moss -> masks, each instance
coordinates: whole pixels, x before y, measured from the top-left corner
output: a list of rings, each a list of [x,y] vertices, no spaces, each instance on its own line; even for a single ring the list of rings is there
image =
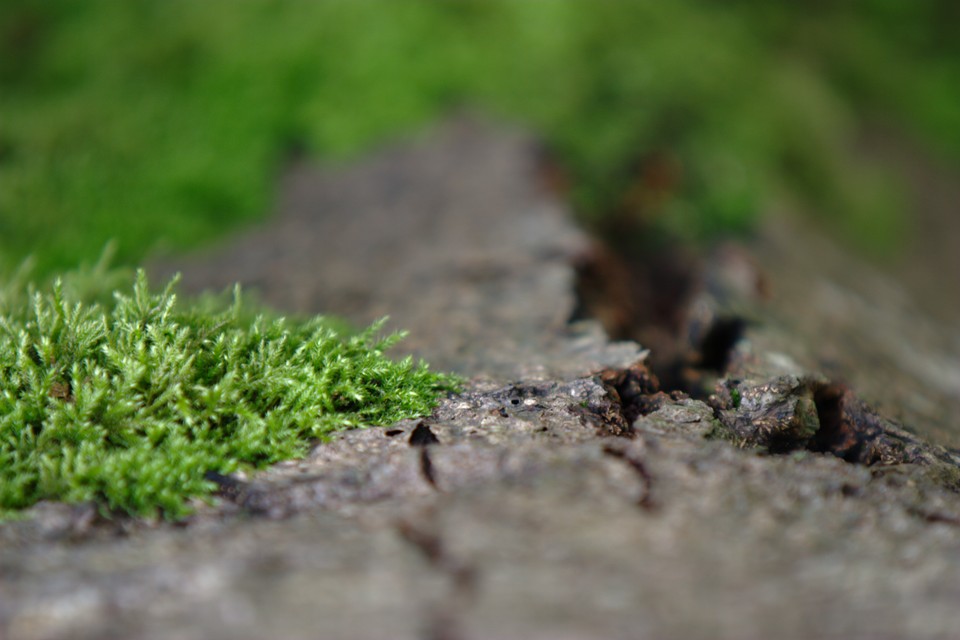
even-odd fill
[[[731,388],[730,394],[732,405],[734,409],[739,409],[742,401],[742,395],[738,388]]]
[[[510,2],[319,2],[146,0],[122,5],[106,0],[6,0],[0,4],[0,268],[11,268],[30,251],[37,254],[39,271],[48,274],[95,255],[107,237],[118,237],[121,261],[132,264],[150,251],[196,246],[267,211],[274,177],[292,149],[329,159],[359,153],[376,143],[420,126],[455,105],[470,104],[518,121],[544,137],[572,174],[573,199],[589,221],[614,211],[692,237],[746,230],[783,190],[861,242],[890,247],[903,243],[903,207],[897,207],[896,181],[869,162],[848,157],[863,115],[890,112],[960,154],[957,100],[958,39],[949,31],[957,20],[929,9],[934,3],[908,3],[891,19],[890,2],[822,3],[814,13],[799,3],[737,2]],[[914,42],[895,37],[900,31],[918,35]]]
[[[242,467],[258,467],[304,454],[311,442],[347,428],[390,423],[430,412],[442,392],[456,387],[456,379],[430,371],[424,363],[388,360],[384,352],[403,337],[398,333],[381,338],[382,321],[356,335],[346,335],[321,316],[298,323],[252,314],[243,306],[238,288],[229,308],[179,307],[171,282],[160,294],[151,293],[145,273],[140,271],[128,293],[116,293],[112,303],[89,302],[103,296],[93,288],[82,290],[89,277],[70,276],[42,292],[16,281],[0,291],[0,510],[18,510],[47,499],[71,502],[95,501],[108,511],[176,518],[189,512],[190,498],[209,495],[214,486],[205,478],[209,472],[230,473]]]

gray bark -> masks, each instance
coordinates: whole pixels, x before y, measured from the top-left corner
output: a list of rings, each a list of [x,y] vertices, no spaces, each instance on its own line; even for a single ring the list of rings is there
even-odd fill
[[[264,300],[291,311],[340,313],[362,323],[386,313],[413,333],[405,348],[470,378],[465,389],[422,420],[340,434],[305,457],[225,484],[221,496],[181,524],[101,520],[90,506],[38,505],[22,521],[0,524],[0,637],[7,638],[759,638],[951,638],[960,633],[960,503],[956,455],[957,341],[932,323],[913,317],[900,292],[848,256],[825,249],[817,234],[771,227],[745,263],[737,249],[706,261],[705,280],[688,313],[695,320],[733,314],[749,320],[715,396],[708,401],[654,391],[637,343],[611,343],[594,321],[567,322],[575,308],[572,259],[591,245],[561,204],[538,183],[535,145],[513,130],[460,120],[349,168],[299,168],[287,179],[274,221],[203,256],[155,265],[156,270],[183,269],[185,288],[223,287],[237,280],[258,288]],[[763,302],[750,292],[754,268],[772,280],[774,302]]]

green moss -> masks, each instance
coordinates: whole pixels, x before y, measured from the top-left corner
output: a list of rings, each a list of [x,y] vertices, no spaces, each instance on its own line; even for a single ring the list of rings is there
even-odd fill
[[[355,335],[344,335],[322,317],[296,324],[260,315],[250,320],[236,289],[232,306],[212,313],[211,308],[179,307],[170,283],[162,293],[151,294],[145,274],[140,270],[129,293],[117,293],[111,304],[84,301],[99,297],[87,275],[58,281],[44,293],[14,282],[0,292],[0,510],[19,510],[46,498],[70,502],[95,501],[110,510],[145,516],[159,511],[171,519],[188,513],[190,497],[208,495],[214,486],[204,477],[208,472],[229,473],[243,467],[257,467],[304,454],[311,442],[346,428],[385,424],[430,412],[442,391],[453,389],[457,382],[407,358],[393,362],[383,353],[401,339],[402,333],[379,338],[382,321]]]
[[[547,139],[573,174],[573,199],[588,220],[616,210],[695,238],[749,228],[769,200],[784,191],[864,243],[891,247],[902,241],[902,212],[890,179],[863,159],[851,161],[848,152],[865,113],[898,116],[960,154],[957,69],[959,61],[955,2],[895,3],[822,3],[815,12],[800,4],[757,2],[558,0],[549,2],[404,0],[395,2],[325,0],[316,2],[144,0],[128,4],[109,0],[7,0],[0,4],[0,267],[11,269],[28,253],[37,253],[39,273],[49,274],[95,256],[108,237],[118,237],[120,261],[134,263],[150,250],[177,249],[200,243],[256,218],[269,208],[273,178],[290,148],[329,158],[355,154],[386,138],[419,126],[457,104],[475,105],[529,126]]]
[[[742,399],[742,395],[740,391],[736,387],[732,387],[730,391],[731,402],[734,409],[739,409],[741,405]]]

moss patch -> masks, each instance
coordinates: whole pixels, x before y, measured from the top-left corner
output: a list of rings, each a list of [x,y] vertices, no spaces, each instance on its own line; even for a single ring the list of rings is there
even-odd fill
[[[129,293],[116,293],[112,303],[87,302],[80,291],[84,279],[58,280],[48,292],[12,285],[0,293],[0,511],[23,509],[41,500],[94,501],[111,511],[176,518],[189,512],[189,498],[209,494],[215,486],[204,477],[210,472],[225,473],[303,455],[311,442],[345,428],[388,423],[430,412],[442,391],[452,389],[457,382],[409,359],[392,361],[383,353],[402,338],[402,333],[379,338],[382,321],[355,335],[345,335],[322,317],[296,323],[245,312],[237,288],[232,306],[215,312],[200,306],[180,309],[170,283],[162,293],[151,294],[145,274],[140,271]]]
[[[416,128],[455,105],[469,104],[519,121],[547,139],[572,174],[573,200],[591,222],[612,211],[692,237],[748,229],[771,199],[786,191],[861,243],[891,248],[902,244],[903,207],[897,207],[896,177],[848,154],[863,114],[888,114],[959,154],[956,2],[819,3],[817,12],[799,3],[678,1],[674,2],[481,1],[321,2],[145,0],[137,3],[7,0],[0,4],[0,268],[10,269],[32,251],[45,275],[93,257],[110,236],[119,239],[119,259],[130,265],[152,250],[170,250],[195,245],[260,216],[269,207],[272,178],[291,150],[334,159],[361,152],[387,137]]]

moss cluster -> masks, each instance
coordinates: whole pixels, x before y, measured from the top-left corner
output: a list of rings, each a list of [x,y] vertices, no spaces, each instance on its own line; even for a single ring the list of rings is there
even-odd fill
[[[94,500],[108,510],[138,515],[161,513],[173,519],[189,512],[189,498],[207,494],[215,487],[205,477],[209,472],[228,473],[246,465],[256,467],[304,454],[310,442],[344,428],[388,423],[430,412],[441,392],[453,388],[457,382],[409,359],[393,361],[383,353],[403,336],[378,337],[382,321],[356,335],[345,336],[321,317],[297,324],[261,316],[250,319],[236,289],[233,305],[216,313],[197,307],[179,309],[170,283],[162,293],[152,294],[141,270],[129,294],[116,293],[112,304],[81,301],[75,281],[55,284],[49,292],[0,290],[0,510],[22,509],[44,499],[78,502]]]
[[[532,127],[556,149],[573,174],[574,201],[591,219],[622,206],[678,232],[697,236],[749,227],[768,199],[783,192],[799,198],[859,241],[890,247],[903,243],[894,177],[848,153],[864,114],[899,119],[960,156],[960,91],[956,1],[819,3],[815,12],[804,3],[688,0],[519,2],[504,0],[370,2],[246,0],[146,0],[124,3],[108,0],[5,0],[0,9],[0,268],[11,269],[31,251],[38,255],[38,271],[48,275],[95,255],[108,237],[116,236],[123,263],[138,262],[148,251],[196,245],[261,215],[269,206],[273,177],[289,151],[299,149],[323,158],[339,158],[418,126],[459,104],[478,106]]]

